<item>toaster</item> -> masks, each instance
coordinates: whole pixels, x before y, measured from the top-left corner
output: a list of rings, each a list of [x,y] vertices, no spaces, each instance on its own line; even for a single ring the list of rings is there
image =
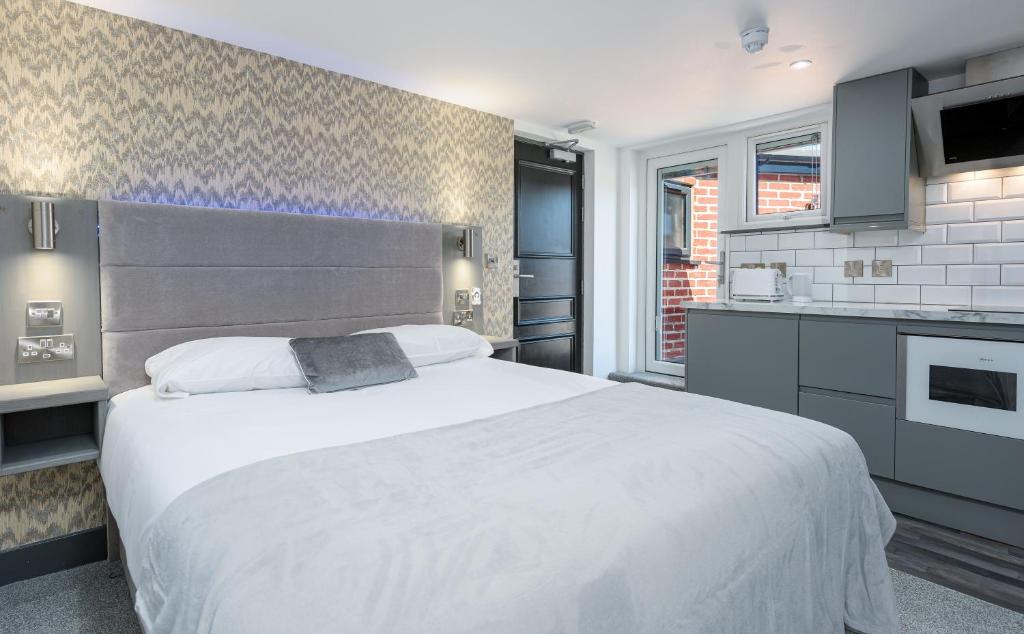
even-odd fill
[[[735,301],[766,302],[774,302],[783,300],[785,296],[784,278],[780,270],[772,268],[743,268],[732,271],[731,298]]]

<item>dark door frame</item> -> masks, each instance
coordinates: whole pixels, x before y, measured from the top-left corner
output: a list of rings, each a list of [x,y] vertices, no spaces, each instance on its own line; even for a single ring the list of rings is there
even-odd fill
[[[577,163],[569,164],[549,159],[544,161],[526,160],[524,162],[560,169],[573,169],[574,222],[573,249],[575,261],[576,288],[573,304],[573,314],[575,325],[573,356],[574,372],[584,373],[585,322],[586,300],[584,296],[586,263],[585,258],[586,231],[585,224],[585,176],[587,156],[584,151],[572,150],[578,157]],[[514,161],[514,226],[513,259],[520,259],[519,250],[519,167],[521,159],[516,151]],[[515,142],[543,148],[545,143],[539,140],[515,135]],[[514,298],[514,328],[518,328],[519,297]],[[555,339],[562,335],[552,335],[546,338]]]

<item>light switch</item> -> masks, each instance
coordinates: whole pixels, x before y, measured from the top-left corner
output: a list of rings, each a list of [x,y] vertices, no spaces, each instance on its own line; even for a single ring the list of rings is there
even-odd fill
[[[32,337],[19,337],[17,343],[17,364],[25,364],[74,360],[74,338],[72,334]]]
[[[50,300],[48,301],[29,301],[27,304],[27,326],[31,328],[38,327],[59,327],[63,325],[63,311],[62,302],[58,300]]]
[[[457,310],[453,312],[453,325],[458,326],[465,326],[467,327],[473,324],[473,310]]]
[[[455,291],[455,307],[458,309],[468,309],[470,306],[470,289],[459,289]]]

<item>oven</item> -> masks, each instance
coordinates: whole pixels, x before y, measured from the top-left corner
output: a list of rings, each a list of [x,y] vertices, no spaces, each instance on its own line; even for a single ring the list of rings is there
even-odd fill
[[[1019,439],[1024,439],[1024,412],[1020,391],[1024,381],[1024,343],[988,340],[926,336],[906,336],[902,343],[904,353],[904,413],[906,420]]]

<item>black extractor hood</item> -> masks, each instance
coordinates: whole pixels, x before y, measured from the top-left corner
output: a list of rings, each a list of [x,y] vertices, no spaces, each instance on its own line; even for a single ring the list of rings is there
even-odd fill
[[[954,173],[1020,166],[1024,166],[1024,75],[973,83],[970,62],[968,62],[967,87],[932,94],[913,99],[912,108],[920,145],[920,168],[924,176],[939,176]],[[975,78],[992,79],[992,73],[975,73]]]

